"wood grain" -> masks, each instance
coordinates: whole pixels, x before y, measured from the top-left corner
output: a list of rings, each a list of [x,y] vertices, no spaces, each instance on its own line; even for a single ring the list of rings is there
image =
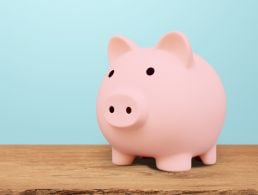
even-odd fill
[[[154,159],[148,158],[137,158],[132,166],[116,166],[111,163],[111,147],[104,145],[0,145],[0,194],[21,194],[25,195],[44,194],[194,194],[258,194],[258,145],[252,145],[233,146],[228,145],[218,146],[218,161],[216,165],[210,166],[205,166],[197,159],[193,159],[193,167],[191,171],[178,173],[170,173],[157,170]]]

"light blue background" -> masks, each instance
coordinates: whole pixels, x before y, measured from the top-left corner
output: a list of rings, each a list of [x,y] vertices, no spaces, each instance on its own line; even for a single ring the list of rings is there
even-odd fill
[[[57,144],[88,143],[106,143],[97,125],[95,109],[95,100],[100,82],[107,69],[107,54],[106,50],[109,38],[116,34],[125,35],[136,41],[140,45],[146,47],[154,45],[164,33],[175,30],[184,32],[191,41],[193,49],[210,62],[221,76],[227,93],[227,119],[218,143],[231,144],[258,144],[258,1],[244,0],[195,0],[159,1],[139,0],[115,1],[94,0],[69,1],[61,0],[15,1],[9,0],[0,2],[0,143]]]

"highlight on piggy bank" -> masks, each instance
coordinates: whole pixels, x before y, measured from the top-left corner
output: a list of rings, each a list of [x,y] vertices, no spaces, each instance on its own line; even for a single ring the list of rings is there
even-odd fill
[[[226,110],[226,98],[222,83],[218,75],[209,63],[201,57],[192,51],[191,46],[185,35],[178,32],[170,32],[161,38],[155,46],[151,48],[142,48],[132,41],[125,37],[119,36],[115,36],[110,40],[108,48],[109,65],[107,73],[104,77],[98,93],[97,102],[97,117],[100,129],[105,137],[112,147],[112,162],[116,165],[131,165],[137,156],[155,158],[157,168],[166,171],[185,171],[191,169],[191,161],[193,157],[199,156],[204,165],[211,165],[216,163],[216,144],[222,129]]]

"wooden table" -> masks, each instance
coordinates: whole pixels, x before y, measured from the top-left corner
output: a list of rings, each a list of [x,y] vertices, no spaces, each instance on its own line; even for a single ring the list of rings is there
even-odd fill
[[[258,145],[248,146],[236,146],[228,145],[218,146],[218,161],[216,165],[210,166],[205,166],[195,158],[193,161],[193,168],[190,172],[170,173],[157,170],[154,159],[149,158],[137,159],[132,166],[116,166],[111,163],[111,150],[109,146],[103,145],[0,145],[0,194],[49,194],[53,193],[66,194],[154,194],[248,194],[258,194]]]

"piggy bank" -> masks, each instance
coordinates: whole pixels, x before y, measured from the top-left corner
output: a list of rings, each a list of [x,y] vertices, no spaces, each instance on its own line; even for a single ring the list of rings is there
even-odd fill
[[[116,165],[131,165],[137,156],[144,157],[155,157],[157,169],[174,172],[181,171],[186,171],[191,169],[191,161],[193,157],[199,156],[203,163],[207,165],[211,165],[216,163],[216,142],[223,126],[226,107],[226,99],[222,83],[219,77],[211,65],[198,55],[192,51],[190,44],[186,37],[181,32],[170,32],[161,38],[154,48],[141,48],[127,38],[120,36],[113,37],[110,41],[108,47],[109,69],[103,80],[99,90],[96,107],[98,123],[103,134],[112,147],[112,162]]]

